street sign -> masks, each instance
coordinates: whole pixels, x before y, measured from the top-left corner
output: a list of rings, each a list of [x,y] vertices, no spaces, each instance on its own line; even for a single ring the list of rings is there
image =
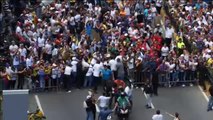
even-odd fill
[[[29,90],[3,90],[3,120],[25,120],[29,119],[27,117],[28,104],[29,106],[28,102],[28,98]]]

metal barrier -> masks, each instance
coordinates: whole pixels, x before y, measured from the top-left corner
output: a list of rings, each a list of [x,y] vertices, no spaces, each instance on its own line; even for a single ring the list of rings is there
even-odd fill
[[[197,76],[198,78],[197,73],[197,72],[190,71],[190,73],[186,73],[188,72],[186,71],[182,72],[177,72],[169,73],[171,72],[163,73],[158,72],[158,80],[155,81],[158,81],[159,85],[166,87],[182,85],[189,84],[197,84],[198,81]],[[144,85],[147,81],[152,82],[153,75],[152,73],[147,71],[142,71],[144,72],[136,72],[134,73],[134,77],[132,78],[133,80],[133,84],[136,86]]]

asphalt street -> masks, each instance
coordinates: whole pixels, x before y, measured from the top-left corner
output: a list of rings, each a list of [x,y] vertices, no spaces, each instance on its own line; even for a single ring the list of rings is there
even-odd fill
[[[166,112],[173,113],[177,112],[181,115],[181,120],[213,120],[213,112],[206,112],[207,102],[205,98],[202,93],[197,86],[192,87],[187,87],[183,88],[179,87],[169,88],[159,88],[159,96],[152,96],[154,109],[145,109],[146,102],[146,98],[141,89],[134,89],[133,94],[133,108],[132,112],[130,116],[130,120],[151,120],[152,116],[158,108],[164,116],[164,120],[174,120],[170,116],[166,114]],[[47,120],[86,120],[86,113],[83,107],[83,101],[85,100],[89,90],[74,90],[70,93],[60,92],[55,93],[55,92],[32,94],[30,96],[30,111],[34,110],[37,106],[36,101],[34,96],[37,94],[42,108],[44,112],[47,117]],[[117,119],[113,116],[113,120]]]

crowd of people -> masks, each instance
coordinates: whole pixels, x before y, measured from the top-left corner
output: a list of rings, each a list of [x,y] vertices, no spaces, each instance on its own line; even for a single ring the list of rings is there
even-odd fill
[[[196,47],[192,50],[196,53],[201,53],[203,58],[207,61],[208,59],[213,59],[211,58],[212,54],[212,46],[213,48],[212,36],[213,32],[212,27],[213,18],[212,17],[213,12],[212,8],[212,4],[209,4],[203,1],[199,1],[199,0],[197,2],[193,4],[191,3],[178,3],[170,1],[169,4],[171,8],[170,9],[171,14],[177,22],[179,31],[186,39],[190,41],[190,43],[194,45]],[[212,67],[212,62],[211,60],[208,62],[208,66]]]
[[[54,2],[49,5],[42,6],[40,11],[33,11],[25,8],[20,16],[16,26],[15,35],[19,41],[13,41],[9,48],[11,62],[7,63],[1,73],[4,83],[4,89],[23,89],[25,84],[31,89],[48,90],[54,86],[61,87],[69,92],[73,88],[93,87],[95,91],[102,80],[105,85],[107,80],[114,80],[118,79],[123,80],[128,79],[132,79],[136,82],[145,82],[148,80],[154,83],[158,82],[162,85],[170,86],[180,84],[184,86],[187,83],[193,83],[194,81],[206,79],[205,64],[206,60],[212,61],[211,49],[212,43],[212,12],[206,4],[197,3],[194,9],[184,2],[184,8],[180,7],[176,8],[172,1],[170,1],[173,6],[172,13],[178,12],[177,17],[180,16],[180,31],[174,38],[175,30],[171,24],[169,18],[162,22],[161,9],[163,4],[163,0],[145,1],[130,1],[122,0],[118,3],[114,2],[110,2],[104,5],[98,2],[92,2],[88,0],[87,1],[74,3],[65,1],[59,2]],[[194,42],[205,41],[205,46],[202,52],[206,54],[189,53],[183,41],[183,35],[193,38],[197,35],[201,40],[193,40]],[[182,25],[193,23],[193,27],[189,28],[190,32],[185,33],[182,29]]]

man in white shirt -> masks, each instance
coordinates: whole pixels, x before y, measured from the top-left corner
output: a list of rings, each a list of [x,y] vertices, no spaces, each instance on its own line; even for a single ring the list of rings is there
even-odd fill
[[[109,60],[109,64],[110,68],[112,71],[114,75],[114,78],[117,79],[117,66],[116,68],[117,62],[116,63],[115,59],[111,58],[111,60]]]
[[[31,68],[33,64],[33,57],[32,56],[28,56],[26,60],[26,66],[27,68]]]
[[[16,28],[16,34],[22,35],[22,30],[20,26],[21,26],[21,23],[19,21],[18,24]]]
[[[93,76],[93,66],[91,65],[89,65],[88,72],[87,70],[86,77],[84,83],[84,87],[91,87],[92,86]]]
[[[43,37],[42,38],[42,34],[41,33],[37,40],[38,50],[38,54],[39,58],[40,58],[42,50],[43,46],[44,48],[45,41]]]
[[[135,62],[134,57],[134,53],[132,53],[128,55],[127,58],[128,64],[127,62],[128,68],[128,74],[130,78],[130,79],[134,79],[134,60]]]
[[[155,115],[152,116],[152,120],[163,120],[163,116],[160,112],[160,110],[157,110]]]
[[[20,44],[19,53],[20,51],[20,57],[25,59],[27,54],[27,51],[23,44]]]
[[[169,25],[166,29],[165,34],[165,43],[168,45],[166,46],[170,46],[172,38],[172,36],[174,32],[174,30],[170,24]]]
[[[98,86],[101,81],[101,77],[100,74],[102,69],[102,65],[101,65],[99,60],[97,60],[97,62],[93,67],[93,72],[94,80],[93,78],[94,82],[94,91],[97,92],[97,90]]]
[[[97,102],[100,109],[101,110],[106,109],[104,108],[108,108],[110,97],[107,97],[105,93],[104,93],[98,98]]]
[[[76,80],[77,76],[77,66],[78,62],[76,57],[73,57],[71,62],[72,68],[71,76],[72,80],[72,82],[74,82],[75,83],[77,79]]]
[[[72,67],[70,65],[66,65],[65,67],[64,74],[64,84],[63,82],[64,86],[64,87],[67,91],[69,94],[71,92],[70,88],[71,84],[71,77]]]
[[[10,53],[11,57],[12,55],[13,57],[18,50],[18,47],[15,43],[15,41],[12,41],[12,45],[9,46]]]

